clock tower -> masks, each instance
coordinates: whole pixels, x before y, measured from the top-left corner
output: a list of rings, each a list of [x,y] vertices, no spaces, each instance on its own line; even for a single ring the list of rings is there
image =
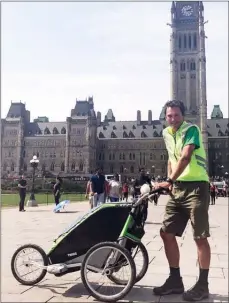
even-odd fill
[[[206,96],[206,83],[205,79],[206,75],[205,61],[205,46],[204,42],[205,36],[203,27],[204,23],[203,16],[203,10],[204,10],[202,2],[198,1],[180,1],[174,2],[173,0],[171,10],[171,25],[172,31],[170,39],[171,45],[170,65],[171,67],[171,99],[177,99],[183,101],[186,107],[187,119],[193,120],[197,122],[196,118],[200,116],[201,112],[200,106],[202,102],[206,103],[202,98],[202,91],[203,89]],[[203,65],[201,61],[201,60],[203,60]]]
[[[205,47],[204,14],[203,16],[204,9],[202,1],[173,1],[171,9],[171,24],[170,24],[172,31],[170,38],[171,48],[170,58],[171,76],[171,99],[176,99],[181,101],[185,104],[186,110],[186,119],[198,124],[201,128],[205,149],[207,152],[207,110],[206,87],[206,64]]]

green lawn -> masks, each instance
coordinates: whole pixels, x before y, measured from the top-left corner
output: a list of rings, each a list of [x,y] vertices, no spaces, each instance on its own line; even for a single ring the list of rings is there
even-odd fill
[[[18,206],[20,198],[19,199],[19,194],[2,194],[1,197],[1,203],[2,207],[11,206]],[[35,193],[35,198],[39,205],[40,204],[45,204],[47,205],[54,204],[54,197],[52,193],[47,194],[43,193],[37,193],[36,195]],[[63,193],[61,196],[60,202],[61,201],[66,200],[70,200],[71,202],[75,202],[84,201],[85,199],[85,194],[64,193]],[[30,193],[26,194],[25,205],[29,199],[30,195]]]

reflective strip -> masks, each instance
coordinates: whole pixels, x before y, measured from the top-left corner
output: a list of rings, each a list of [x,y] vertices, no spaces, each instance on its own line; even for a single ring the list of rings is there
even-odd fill
[[[197,164],[202,167],[207,171],[207,169],[206,165],[202,163],[197,161]]]
[[[206,159],[198,155],[195,155],[195,158],[198,160],[203,161],[206,165],[207,163]]]

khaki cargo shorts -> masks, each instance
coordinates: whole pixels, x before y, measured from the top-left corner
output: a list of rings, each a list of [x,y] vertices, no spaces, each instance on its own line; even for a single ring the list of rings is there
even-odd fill
[[[166,206],[162,229],[165,232],[173,234],[177,236],[181,237],[184,231],[189,220],[190,219],[193,230],[193,235],[195,239],[205,238],[210,236],[209,231],[209,223],[208,212],[210,199],[209,186],[209,182],[199,181],[197,182],[177,182],[174,184],[171,196]]]

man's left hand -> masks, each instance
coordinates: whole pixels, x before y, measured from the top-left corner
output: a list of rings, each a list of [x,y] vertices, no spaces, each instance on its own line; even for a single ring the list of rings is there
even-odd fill
[[[163,188],[167,189],[167,187],[170,191],[172,188],[172,186],[170,182],[168,182],[164,181],[166,182],[155,183],[154,186],[155,189]]]

